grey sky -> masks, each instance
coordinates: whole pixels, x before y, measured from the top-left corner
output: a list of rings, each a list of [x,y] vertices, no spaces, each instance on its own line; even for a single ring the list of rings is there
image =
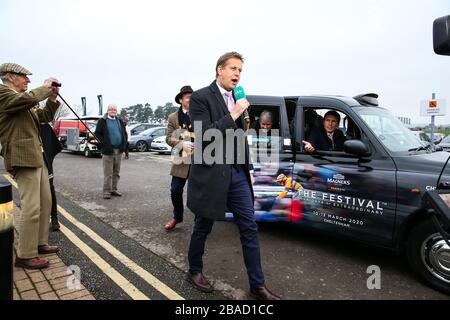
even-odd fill
[[[63,84],[61,94],[73,104],[80,104],[80,96],[86,96],[90,113],[97,113],[97,94],[103,94],[104,105],[114,102],[120,107],[149,102],[154,107],[171,101],[182,86],[188,84],[197,89],[208,85],[214,78],[214,69],[217,58],[226,51],[238,51],[246,57],[241,83],[248,94],[286,95],[335,94],[352,96],[367,92],[379,93],[381,104],[399,116],[409,116],[416,122],[426,123],[430,119],[420,117],[419,101],[431,98],[431,93],[436,92],[438,98],[447,98],[447,117],[438,117],[437,123],[450,123],[450,57],[436,56],[432,49],[432,22],[436,18],[450,13],[450,0],[376,0],[356,1],[352,0],[276,1],[256,0],[225,2],[209,0],[192,1],[84,0],[0,0],[0,62],[16,62],[33,71],[31,87],[40,85],[46,76],[57,76]]]

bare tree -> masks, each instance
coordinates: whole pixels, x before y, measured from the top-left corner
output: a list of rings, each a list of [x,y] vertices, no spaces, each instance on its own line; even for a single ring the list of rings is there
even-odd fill
[[[66,105],[62,104],[61,105],[60,107],[55,114],[54,119],[56,120],[67,117],[75,117],[75,115],[73,113]],[[82,106],[76,104],[70,107],[76,112],[78,116],[80,116],[82,112]]]

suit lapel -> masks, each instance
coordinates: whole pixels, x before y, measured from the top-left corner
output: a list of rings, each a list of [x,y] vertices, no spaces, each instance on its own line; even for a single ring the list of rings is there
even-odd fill
[[[226,105],[223,97],[220,92],[219,88],[217,86],[216,81],[213,81],[213,83],[211,83],[210,88],[218,101],[220,106],[221,106],[222,110],[224,113],[225,114],[229,113],[229,111],[227,105]]]

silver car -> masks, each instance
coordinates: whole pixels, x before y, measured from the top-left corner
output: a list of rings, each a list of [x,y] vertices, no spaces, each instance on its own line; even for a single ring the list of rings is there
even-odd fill
[[[442,139],[442,141],[437,145],[442,147],[444,151],[446,151],[450,152],[450,135],[447,135],[446,137]]]
[[[136,150],[140,152],[143,152],[148,150],[151,145],[152,141],[156,138],[167,134],[167,128],[165,127],[155,127],[146,130],[137,135],[133,135],[130,137],[129,146],[129,150]]]

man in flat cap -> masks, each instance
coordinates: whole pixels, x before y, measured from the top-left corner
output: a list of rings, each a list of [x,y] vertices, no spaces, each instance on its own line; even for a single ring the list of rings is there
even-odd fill
[[[1,155],[3,156],[6,170],[11,174],[17,182],[21,201],[21,212],[17,228],[19,237],[15,266],[31,269],[46,268],[49,263],[48,259],[39,257],[39,254],[46,254],[55,253],[60,249],[56,246],[48,246],[48,241],[50,213],[52,204],[46,160],[43,150],[40,134],[40,122],[51,122],[60,104],[56,99],[60,88],[52,86],[53,82],[59,83],[57,79],[52,77],[45,80],[42,86],[27,92],[30,81],[28,77],[32,73],[18,64],[10,63],[5,63],[0,66],[0,79],[4,83],[0,85],[0,142],[2,146]],[[43,109],[38,108],[39,102],[48,99]]]
[[[183,200],[183,190],[186,183],[190,166],[190,159],[194,144],[189,137],[193,130],[189,115],[189,103],[193,90],[190,86],[183,86],[175,98],[176,103],[180,104],[180,108],[175,112],[169,115],[166,141],[173,149],[172,154],[179,156],[181,161],[174,161],[171,168],[170,174],[172,177],[170,192],[173,206],[173,216],[164,227],[168,231],[173,230],[177,224],[183,222],[183,213],[184,209]]]

